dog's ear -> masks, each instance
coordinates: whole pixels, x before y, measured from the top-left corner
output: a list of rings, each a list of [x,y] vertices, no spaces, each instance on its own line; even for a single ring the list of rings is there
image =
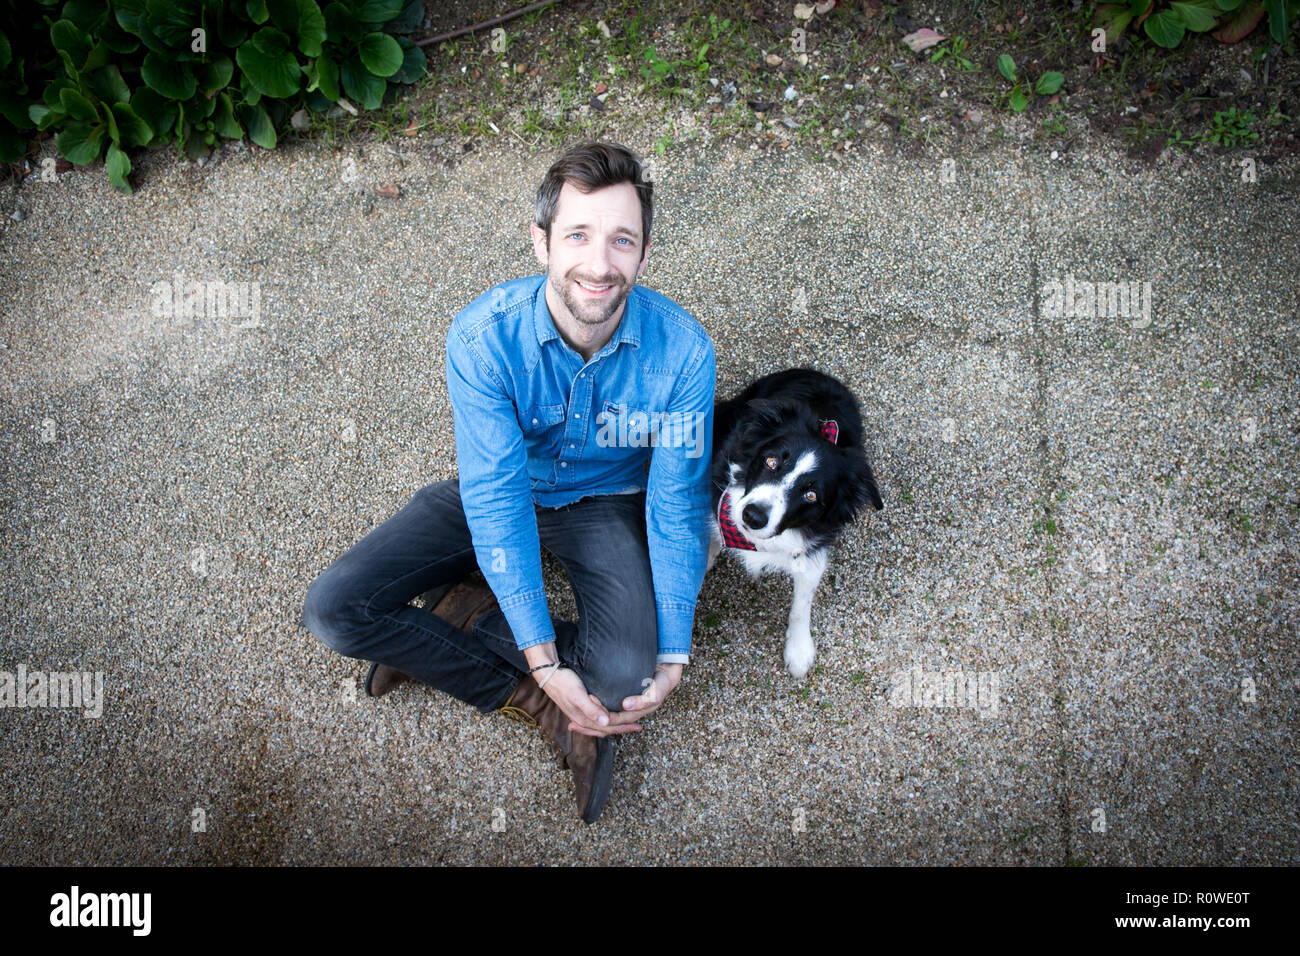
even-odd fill
[[[883,510],[883,504],[872,469],[862,448],[846,448],[843,453],[848,472],[847,479],[836,484],[836,495],[831,507],[831,517],[846,524],[852,522],[858,514],[869,506],[875,510]]]
[[[861,482],[859,486],[863,493],[863,506],[869,503],[874,510],[883,510],[883,501],[880,495],[874,474],[864,453],[861,457],[862,462],[859,477]]]

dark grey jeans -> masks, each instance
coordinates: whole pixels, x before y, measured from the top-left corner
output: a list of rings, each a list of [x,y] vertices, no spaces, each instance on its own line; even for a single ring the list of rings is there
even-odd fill
[[[502,706],[528,669],[504,615],[497,609],[479,619],[471,636],[409,601],[430,590],[444,593],[478,568],[461,501],[457,478],[425,485],[399,512],[374,529],[318,577],[308,588],[301,622],[327,646],[346,656],[380,662],[487,712]],[[657,617],[645,527],[645,491],[635,494],[595,496],[558,509],[535,507],[541,544],[561,561],[573,584],[579,616],[577,624],[553,618],[559,654],[610,711],[620,710],[623,698],[643,691],[643,679],[653,676],[657,652]]]

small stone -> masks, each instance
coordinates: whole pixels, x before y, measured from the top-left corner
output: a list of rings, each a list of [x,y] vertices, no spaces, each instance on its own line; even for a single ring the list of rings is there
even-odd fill
[[[788,101],[794,100],[798,94],[796,90],[793,86],[788,86],[784,93],[784,98]]]

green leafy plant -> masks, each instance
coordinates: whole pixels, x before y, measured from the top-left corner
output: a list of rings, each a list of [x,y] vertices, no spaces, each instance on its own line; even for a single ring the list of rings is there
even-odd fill
[[[1020,77],[1013,59],[1008,53],[998,56],[997,65],[1000,74],[1013,85],[1008,95],[1008,104],[1014,112],[1022,112],[1027,108],[1031,95],[1042,95],[1051,96],[1060,90],[1064,82],[1063,74],[1051,71],[1043,73],[1034,83],[1029,83],[1027,77]]]
[[[1203,33],[1213,31],[1216,38],[1225,43],[1236,43],[1251,33],[1267,14],[1271,38],[1279,44],[1286,43],[1293,24],[1300,18],[1300,0],[1132,0],[1126,3],[1105,3],[1097,6],[1093,25],[1105,29],[1107,43],[1113,43],[1128,27],[1141,25],[1148,38],[1162,48],[1176,48],[1189,33]]]
[[[672,71],[672,65],[660,55],[654,46],[647,46],[643,52],[643,57],[646,62],[642,64],[641,71],[644,78],[651,84],[664,82]]]
[[[301,102],[319,111],[350,96],[367,109],[378,108],[390,83],[412,83],[425,72],[425,55],[406,35],[419,24],[423,8],[419,0],[333,0],[323,12],[314,0],[113,0],[106,3],[68,0],[57,22],[45,16],[49,40],[60,67],[27,109],[28,128],[57,132],[56,147],[69,161],[82,166],[104,157],[110,182],[129,193],[129,148],[172,144],[189,157],[206,156],[219,138],[247,138],[269,150],[277,144],[276,129]],[[0,63],[4,62],[5,40],[0,42]]]
[[[967,46],[967,41],[961,37],[955,37],[936,47],[930,59],[930,63],[938,63],[947,57],[952,59],[960,69],[973,72],[976,68],[972,61],[965,57],[963,53]]]
[[[1055,133],[1059,135],[1063,135],[1069,130],[1065,120],[1065,114],[1059,103],[1050,107],[1049,115],[1043,119],[1040,125],[1049,132]]]
[[[1231,107],[1227,110],[1215,112],[1209,129],[1202,135],[1206,141],[1228,147],[1235,147],[1251,143],[1258,139],[1259,134],[1253,129],[1257,119],[1252,110],[1240,111],[1235,107]]]
[[[1214,113],[1209,128],[1194,136],[1186,137],[1181,130],[1171,129],[1166,136],[1166,144],[1189,148],[1201,143],[1209,143],[1231,148],[1246,146],[1255,143],[1260,136],[1255,126],[1262,124],[1273,126],[1289,119],[1274,105],[1264,120],[1259,120],[1251,109],[1241,111],[1234,107]]]
[[[14,162],[25,154],[33,125],[28,113],[29,107],[38,100],[48,81],[62,72],[62,64],[57,53],[50,43],[49,26],[42,18],[44,11],[52,9],[60,1],[26,2],[22,0],[0,0],[0,67],[0,162]]]

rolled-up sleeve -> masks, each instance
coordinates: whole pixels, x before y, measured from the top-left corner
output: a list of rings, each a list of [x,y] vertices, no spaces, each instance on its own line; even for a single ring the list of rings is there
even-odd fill
[[[680,429],[674,441],[661,440],[653,450],[647,483],[646,518],[648,545],[658,619],[658,656],[660,661],[684,662],[691,649],[694,610],[707,565],[710,474],[716,366],[713,344],[706,337],[698,350],[692,366],[684,373],[673,393],[667,419]]]
[[[538,528],[530,490],[525,446],[513,402],[503,381],[462,336],[457,323],[453,323],[446,340],[446,381],[453,414],[460,493],[478,564],[513,632],[519,649],[556,640],[543,585]]]

